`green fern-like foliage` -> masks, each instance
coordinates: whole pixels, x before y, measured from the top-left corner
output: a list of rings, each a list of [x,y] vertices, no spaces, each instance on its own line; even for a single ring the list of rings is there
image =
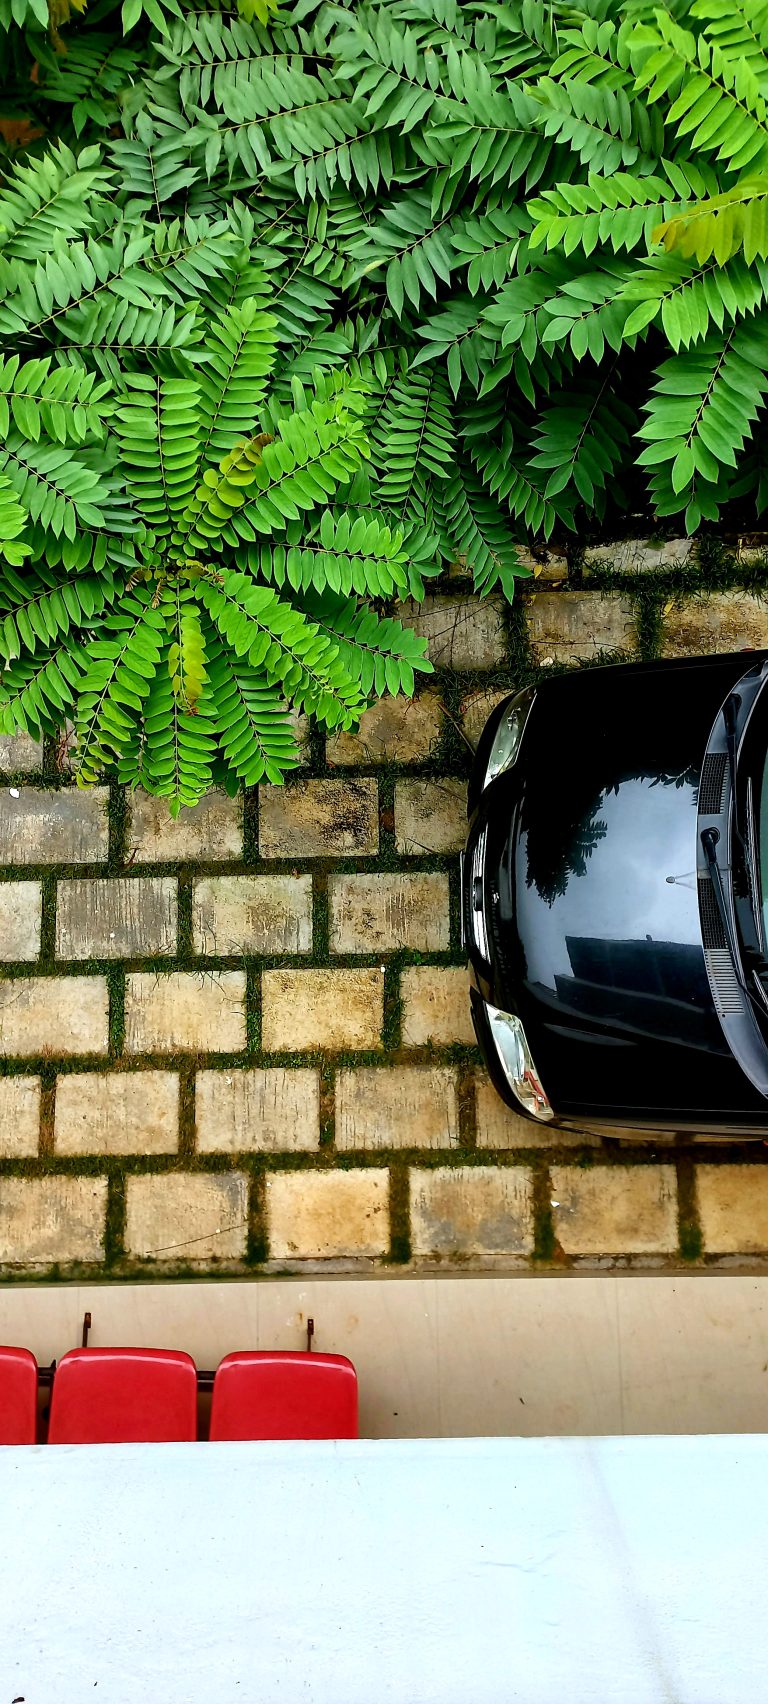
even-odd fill
[[[768,5],[765,0],[525,0],[483,6],[451,0],[239,0],[102,0],[90,11],[67,0],[0,0],[0,618],[4,635],[3,726],[51,730],[66,716],[76,721],[83,782],[108,769],[168,796],[174,809],[209,786],[279,778],[296,758],[288,707],[346,727],[377,692],[411,689],[425,657],[396,614],[446,562],[460,562],[479,594],[515,595],[524,544],[552,540],[632,506],[697,527],[737,505],[740,517],[764,508],[768,298]]]
[[[361,379],[351,374],[290,410],[278,409],[270,432],[258,432],[254,414],[269,382],[276,350],[275,318],[250,298],[215,315],[198,354],[195,376],[128,372],[110,415],[114,447],[110,481],[129,496],[130,546],[117,584],[87,571],[64,575],[40,565],[28,581],[7,573],[2,642],[9,667],[0,690],[0,726],[38,733],[55,725],[64,708],[73,714],[77,736],[76,777],[86,786],[108,771],[169,799],[172,812],[196,803],[216,776],[230,786],[280,777],[298,762],[289,710],[311,712],[328,728],[352,726],[372,695],[413,691],[415,671],[428,669],[423,641],[373,607],[370,600],[420,593],[419,572],[411,573],[402,533],[374,514],[352,521],[343,503],[345,489],[371,454],[362,422],[368,399]],[[17,423],[6,439],[0,489],[0,544],[9,563],[19,566],[24,514],[52,533],[109,525],[100,498],[104,476],[55,445],[37,446],[45,429],[63,441],[88,431],[90,407],[97,434],[105,384],[77,367],[10,359],[0,402]],[[64,641],[84,663],[76,681],[56,662]]]

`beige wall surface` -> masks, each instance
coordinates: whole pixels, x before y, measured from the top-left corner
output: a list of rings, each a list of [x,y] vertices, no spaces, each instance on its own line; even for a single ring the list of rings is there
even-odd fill
[[[79,1343],[84,1312],[92,1312],[91,1345],[167,1346],[189,1350],[200,1368],[213,1368],[226,1352],[239,1348],[300,1348],[306,1344],[307,1319],[314,1319],[316,1350],[345,1353],[355,1361],[360,1381],[362,1435],[376,1437],[757,1432],[768,1430],[768,1278],[698,1274],[689,1276],[644,1275],[469,1277],[285,1280],[246,1282],[10,1287],[0,1292],[0,1342],[26,1345],[43,1365]]]

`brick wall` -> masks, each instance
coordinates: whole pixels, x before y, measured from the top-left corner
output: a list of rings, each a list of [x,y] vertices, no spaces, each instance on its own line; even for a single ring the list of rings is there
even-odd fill
[[[163,803],[105,787],[84,794],[72,786],[60,756],[22,737],[0,741],[0,1261],[6,1275],[304,1270],[431,1263],[500,1267],[750,1259],[768,1252],[768,1178],[763,1149],[614,1143],[536,1127],[507,1111],[489,1088],[473,1048],[458,933],[458,865],[471,749],[490,710],[504,692],[542,670],[611,656],[768,646],[768,606],[759,599],[763,558],[718,554],[695,561],[686,542],[630,543],[533,562],[539,577],[513,608],[469,598],[459,577],[413,614],[438,669],[414,703],[384,703],[367,714],[359,732],[323,740],[301,724],[304,767],[284,789],[263,787],[235,801],[218,794],[173,824]]]

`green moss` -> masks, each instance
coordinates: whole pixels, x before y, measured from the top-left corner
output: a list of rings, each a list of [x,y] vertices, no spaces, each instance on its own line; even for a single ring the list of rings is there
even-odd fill
[[[115,1170],[109,1178],[108,1187],[104,1250],[105,1267],[108,1271],[123,1258],[125,1227],[125,1178],[122,1172]]]
[[[654,585],[643,584],[636,589],[634,600],[635,604],[638,651],[640,658],[644,661],[652,661],[660,655],[662,638],[663,598]]]
[[[57,891],[57,877],[48,870],[41,878],[42,899],[40,964],[54,966],[55,958],[56,915]]]
[[[402,1001],[400,983],[400,966],[402,962],[402,954],[397,959],[387,965],[384,978],[383,1003],[382,1044],[385,1053],[393,1052],[400,1046],[402,1027]]]
[[[703,1240],[701,1230],[698,1224],[681,1217],[679,1225],[679,1241],[680,1255],[683,1260],[691,1262],[699,1261],[703,1252]]]
[[[470,1159],[476,1158],[477,1142],[475,1096],[475,1069],[464,1061],[456,1060],[456,1096],[458,1131],[457,1150],[451,1150],[451,1156],[458,1151]],[[440,1056],[440,1063],[446,1062],[446,1054],[443,1049]],[[487,1160],[487,1154],[480,1156]]]
[[[120,1058],[123,1051],[125,1036],[125,997],[126,973],[123,964],[110,963],[105,969],[109,998],[109,1054],[110,1062]]]
[[[249,867],[259,863],[259,848],[258,844],[259,820],[258,787],[245,789],[243,797],[243,863]]]
[[[393,1164],[390,1168],[390,1247],[389,1264],[400,1265],[408,1263],[411,1257],[410,1227],[409,1178],[407,1167],[401,1164]]]
[[[507,630],[507,659],[509,671],[516,683],[525,685],[533,666],[528,628],[525,616],[525,602],[522,596],[516,599],[509,611]],[[535,581],[527,584],[535,587]]]
[[[53,785],[59,782],[61,775],[59,760],[60,742],[53,739],[49,736],[45,736],[43,743],[43,753],[42,772],[39,779],[47,785]],[[26,774],[21,778],[28,784],[39,783],[37,774]]]
[[[266,1195],[266,1177],[263,1169],[255,1165],[252,1168],[252,1178],[249,1202],[249,1212],[246,1260],[249,1266],[261,1266],[268,1258]]]
[[[246,1027],[246,1049],[250,1064],[259,1052],[261,1044],[261,980],[258,966],[250,959],[246,964],[246,996],[245,1005]]]
[[[319,1114],[319,1149],[326,1152],[332,1150],[335,1139],[335,1070],[327,1059],[321,1065],[319,1071],[320,1103]]]
[[[533,1260],[540,1263],[548,1263],[554,1260],[557,1250],[551,1202],[551,1179],[548,1165],[540,1161],[534,1164],[533,1179],[534,1243]]]
[[[404,773],[409,777],[419,771],[413,766],[409,766],[405,771],[401,765],[388,761],[376,767],[375,775],[378,785],[380,814],[393,812],[395,801],[395,788],[398,780],[403,778]],[[345,778],[353,778],[356,771],[345,770]],[[383,827],[385,833],[393,831],[388,821]],[[370,765],[367,772],[370,773]]]
[[[188,1061],[179,1071],[179,1114],[178,1147],[179,1157],[186,1163],[194,1159],[196,1142],[196,1104],[195,1065]]]
[[[321,871],[315,877],[313,883],[312,908],[312,953],[309,961],[316,965],[327,965],[329,961],[329,914],[328,879],[326,871]]]
[[[124,871],[128,854],[128,832],[130,815],[126,791],[113,780],[110,784],[108,809],[109,827],[109,853],[106,873],[112,875]]]
[[[690,1154],[679,1154],[677,1161],[677,1184],[680,1257],[687,1262],[694,1262],[700,1259],[703,1253],[703,1240],[699,1218],[694,1161]]]
[[[314,717],[309,719],[309,724],[306,759],[299,772],[300,775],[316,776],[322,773],[326,767],[325,758],[326,739],[324,733]]]
[[[178,879],[177,889],[178,895],[178,908],[177,961],[179,966],[190,967],[195,963],[195,954],[193,934],[193,877],[188,874],[181,874]]]
[[[56,1079],[56,1069],[50,1064],[45,1064],[40,1070],[41,1093],[40,1098],[40,1156],[44,1162],[52,1157],[54,1150],[55,1089]]]

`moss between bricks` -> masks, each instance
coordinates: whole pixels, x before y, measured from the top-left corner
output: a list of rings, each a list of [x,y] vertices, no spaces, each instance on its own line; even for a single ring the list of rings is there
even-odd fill
[[[689,1155],[679,1156],[677,1163],[678,1227],[680,1254],[683,1261],[692,1262],[700,1260],[703,1252],[703,1241],[698,1212],[698,1203],[696,1197],[694,1164]]]
[[[398,854],[394,834],[394,789],[398,778],[466,777],[472,754],[460,723],[460,705],[469,692],[493,688],[510,689],[563,670],[536,668],[531,659],[522,598],[509,611],[505,655],[492,670],[460,672],[442,667],[424,685],[441,695],[446,713],[439,744],[422,763],[346,766],[332,771],[334,781],[373,776],[379,792],[380,850],[376,856],[314,858],[305,866],[313,876],[313,952],[300,955],[195,955],[192,937],[192,881],[202,875],[294,872],[297,859],[263,859],[258,846],[258,791],[245,794],[243,851],[241,859],[135,863],[128,854],[126,798],[114,783],[109,796],[109,850],[106,864],[18,865],[0,872],[0,880],[40,880],[43,894],[41,955],[38,961],[5,967],[6,977],[102,975],[109,989],[109,1056],[56,1059],[53,1055],[0,1061],[0,1076],[39,1075],[42,1083],[40,1157],[0,1160],[0,1176],[39,1177],[53,1174],[107,1177],[108,1185],[104,1268],[76,1263],[2,1273],[5,1282],[138,1277],[147,1281],[205,1277],[263,1276],[267,1258],[265,1184],[271,1172],[388,1168],[390,1176],[390,1250],[379,1264],[410,1271],[409,1169],[467,1165],[530,1166],[534,1183],[534,1266],[558,1268],[564,1259],[554,1237],[549,1164],[644,1166],[662,1159],[677,1164],[680,1251],[653,1264],[670,1267],[694,1261],[708,1268],[720,1262],[703,1254],[694,1183],[694,1161],[768,1163],[768,1150],[750,1144],[683,1147],[675,1140],[631,1146],[607,1143],[597,1152],[564,1144],[545,1152],[524,1146],[503,1152],[477,1149],[473,1081],[477,1051],[460,1045],[403,1049],[399,973],[407,964],[460,964],[458,867],[455,856]],[[246,1259],[209,1265],[204,1269],[183,1259],[151,1266],[124,1257],[125,1184],[131,1176],[172,1173],[211,1174],[242,1171],[250,1178]],[[195,1075],[198,1069],[227,1071],[248,1066],[320,1068],[320,1149],[298,1154],[197,1154],[195,1150]],[[154,1067],[179,1073],[179,1148],[175,1155],[60,1157],[52,1152],[55,1078],[85,1070],[138,1071]],[[275,966],[357,968],[385,962],[383,1050],[264,1054],[260,1042],[259,981],[261,971]],[[335,1151],[335,1073],[344,1066],[392,1068],[402,1064],[442,1064],[456,1067],[460,1141],[452,1150]],[[145,957],[122,961],[59,961],[54,958],[57,880],[129,873],[178,877],[178,951],[173,958]],[[181,1053],[123,1054],[125,971],[214,971],[234,968],[246,971],[247,1046],[242,1054]],[[331,954],[329,950],[327,880],[331,872],[379,873],[390,870],[446,871],[449,876],[451,944],[449,953]],[[695,562],[673,570],[616,575],[608,565],[589,572],[589,590],[619,590],[636,605],[639,656],[649,660],[659,655],[662,612],[667,601],[728,589],[768,592],[766,561],[748,565],[738,560],[732,541],[704,536]],[[45,742],[42,773],[3,776],[4,785],[42,784],[56,790],[69,784],[53,742]],[[295,779],[325,777],[323,738],[312,728],[307,759]],[[583,550],[569,545],[570,573],[562,598],[584,585]],[[446,589],[461,595],[465,588],[453,581]],[[618,657],[608,652],[585,667]],[[297,1271],[301,1263],[284,1263],[286,1271]],[[618,1256],[610,1264],[634,1264]]]

